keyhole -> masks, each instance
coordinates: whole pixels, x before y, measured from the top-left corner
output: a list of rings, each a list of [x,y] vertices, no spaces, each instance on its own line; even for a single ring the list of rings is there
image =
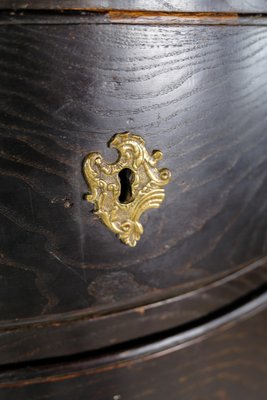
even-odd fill
[[[125,168],[120,171],[118,175],[120,180],[121,188],[120,196],[119,197],[119,201],[124,204],[131,202],[133,199],[132,193],[132,189],[131,185],[132,185],[134,179],[134,175],[133,171],[127,168]]]

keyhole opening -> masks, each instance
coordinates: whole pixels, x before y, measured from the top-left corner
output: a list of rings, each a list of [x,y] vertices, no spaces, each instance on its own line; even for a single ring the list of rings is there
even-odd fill
[[[133,171],[128,168],[125,168],[120,171],[118,175],[120,180],[121,190],[119,198],[120,203],[125,204],[130,202],[133,200],[132,189],[132,184],[134,180],[134,175]]]

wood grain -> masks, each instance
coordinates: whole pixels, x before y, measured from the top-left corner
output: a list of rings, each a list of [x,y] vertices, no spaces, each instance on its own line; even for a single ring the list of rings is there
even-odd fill
[[[201,25],[208,26],[212,25],[243,26],[267,26],[267,16],[248,14],[243,15],[235,13],[190,13],[143,11],[118,11],[114,10],[99,12],[82,11],[78,10],[72,11],[65,10],[61,11],[47,10],[29,10],[5,11],[1,11],[0,25],[17,25],[15,24],[32,25],[40,24],[44,25],[87,24],[101,25],[106,24],[157,25]]]
[[[253,262],[266,256],[267,129],[266,96],[267,29],[263,27],[142,26],[116,25],[22,25],[0,25],[0,248],[1,279],[0,314],[5,332],[3,336],[7,354],[14,344],[11,333],[19,322],[29,327],[43,318],[49,323],[77,312],[96,316],[135,308],[193,291],[235,273]],[[166,199],[161,208],[144,215],[145,236],[134,250],[124,246],[90,214],[90,206],[82,199],[87,189],[81,170],[83,159],[90,151],[99,151],[110,161],[117,156],[105,146],[112,134],[129,130],[144,137],[149,150],[160,148],[165,156],[162,165],[172,170],[173,180],[166,190]],[[44,342],[35,337],[33,353],[25,346],[24,358],[38,356]],[[265,272],[261,272],[257,282],[263,285],[266,281]],[[80,340],[83,350],[89,343],[83,344],[83,335]]]
[[[30,0],[26,2],[22,0],[0,0],[0,9],[51,9],[60,10],[64,9],[71,10],[83,9],[88,10],[105,10],[109,9],[122,10],[141,10],[164,11],[173,12],[177,11],[184,12],[228,12],[251,13],[263,13],[267,11],[267,5],[266,0],[215,0],[217,1],[207,0],[196,1],[188,0],[171,0],[167,1],[151,0],[130,0],[55,0]]]
[[[140,344],[136,347],[125,347],[114,352],[92,356],[85,356],[70,362],[41,365],[30,364],[0,372],[0,397],[6,400],[17,398],[36,400],[46,399],[55,400],[59,398],[81,400],[91,398],[98,400],[111,399],[129,399],[158,400],[164,398],[175,400],[179,398],[186,400],[205,400],[208,394],[210,399],[221,400],[251,399],[264,400],[266,395],[267,357],[266,346],[267,334],[266,315],[267,294],[264,295],[220,318],[197,328],[149,343]]]
[[[202,324],[204,320],[214,318],[219,314],[227,312],[255,294],[266,290],[267,272],[267,263],[262,260],[220,280],[191,292],[154,303],[115,312],[110,312],[94,314],[87,309],[64,314],[36,317],[31,320],[2,321],[0,327],[0,365],[32,360],[72,355],[86,351],[94,351],[113,346],[127,341],[134,340],[179,327],[184,330],[190,325]]]

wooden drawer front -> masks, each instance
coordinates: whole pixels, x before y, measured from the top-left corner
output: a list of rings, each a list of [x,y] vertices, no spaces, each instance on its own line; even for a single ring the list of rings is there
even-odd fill
[[[0,25],[0,180],[1,272],[0,315],[6,330],[20,323],[28,327],[35,322],[40,326],[56,316],[57,320],[66,318],[72,313],[85,313],[96,316],[149,303],[197,289],[238,270],[266,255],[266,230],[267,158],[266,154],[267,136],[266,106],[267,94],[267,28],[263,26],[155,26],[92,23],[66,24],[59,16],[58,23],[38,20],[35,24],[24,24],[22,20]],[[131,131],[143,137],[149,150],[160,148],[165,156],[162,165],[172,171],[172,181],[166,188],[166,198],[160,209],[145,213],[142,220],[146,231],[135,249],[126,247],[90,213],[91,207],[83,198],[87,188],[81,170],[83,159],[90,151],[100,151],[107,160],[115,160],[116,153],[106,147],[113,133]]]
[[[233,400],[240,398],[247,400],[265,400],[267,387],[266,379],[267,373],[266,358],[267,323],[266,294],[227,315],[221,317],[198,328],[134,348],[130,348],[96,357],[83,357],[77,361],[32,366],[3,371],[0,375],[0,397],[6,400],[17,398],[21,400],[48,398],[54,400],[60,398],[81,400],[92,398],[96,400],[123,399],[159,400],[165,398],[172,400],[179,398],[186,400],[222,399]]]

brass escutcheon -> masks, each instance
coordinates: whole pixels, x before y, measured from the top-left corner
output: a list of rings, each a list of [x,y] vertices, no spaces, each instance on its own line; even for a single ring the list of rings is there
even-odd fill
[[[159,170],[156,165],[162,158],[162,152],[158,150],[154,150],[150,156],[145,147],[145,141],[139,136],[127,132],[116,134],[109,143],[109,147],[117,149],[119,156],[116,162],[112,164],[105,162],[100,153],[94,152],[87,155],[84,164],[84,174],[89,188],[89,192],[86,196],[87,201],[94,204],[94,212],[111,231],[118,235],[119,239],[127,245],[134,247],[140,238],[143,231],[143,227],[139,220],[143,212],[152,208],[159,208],[165,196],[165,192],[163,188],[170,180],[171,174],[169,170],[165,168]]]

